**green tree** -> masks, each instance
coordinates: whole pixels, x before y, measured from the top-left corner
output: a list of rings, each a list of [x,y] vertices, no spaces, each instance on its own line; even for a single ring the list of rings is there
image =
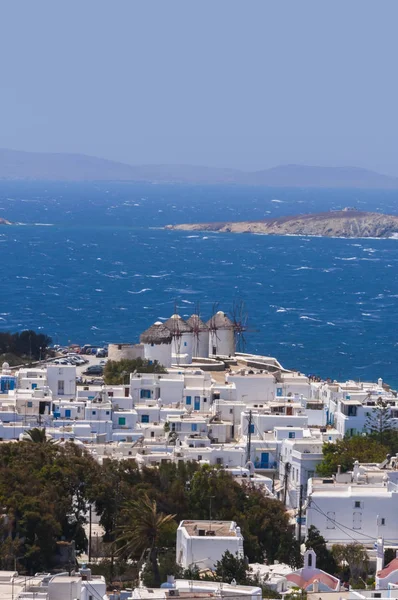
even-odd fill
[[[174,550],[169,550],[160,555],[158,559],[160,578],[161,582],[167,582],[167,576],[173,576],[180,579],[183,578],[184,570],[176,563],[175,552]],[[142,583],[147,587],[156,587],[156,582],[151,562],[147,562],[144,567],[141,574]]]
[[[350,584],[358,584],[362,579],[366,579],[369,568],[369,558],[365,547],[361,544],[355,542],[345,545],[336,544],[332,546],[331,552],[337,564],[343,566],[343,562],[347,563],[350,571]]]
[[[226,551],[219,562],[218,560],[215,565],[215,574],[217,579],[230,584],[234,579],[238,585],[246,585],[251,571],[244,558],[239,557],[239,555]]]
[[[126,383],[127,376],[131,373],[137,372],[140,373],[167,373],[166,369],[156,361],[152,362],[139,358],[131,360],[127,359],[116,361],[108,360],[105,366],[103,374],[105,383],[111,385],[117,385]]]
[[[46,432],[46,428],[34,428],[25,431],[26,440],[33,443],[44,444],[53,444],[54,440],[50,438],[47,438]]]
[[[312,549],[316,555],[316,561],[317,567],[333,575],[337,572],[337,566],[335,560],[331,552],[327,548],[326,541],[324,537],[320,535],[319,530],[314,526],[312,524],[308,530],[307,537],[305,543],[306,549]]]
[[[391,408],[389,404],[380,397],[379,397],[374,407],[369,414],[366,421],[365,427],[373,439],[377,440],[380,444],[384,444],[391,438],[391,434],[394,428],[391,413]]]
[[[161,581],[161,576],[158,561],[158,546],[161,535],[168,523],[174,519],[175,515],[165,515],[158,512],[156,501],[151,501],[146,494],[142,498],[128,501],[123,508],[123,519],[125,524],[118,527],[118,534],[116,539],[116,543],[118,547],[118,555],[120,555],[141,560],[144,558],[144,554],[148,551],[148,556],[152,569],[155,587],[160,587]]]
[[[98,476],[99,465],[81,448],[71,443],[64,446],[39,442],[24,441],[17,443],[0,444],[0,501],[2,508],[2,516],[0,520],[0,545],[7,543],[7,539],[17,540],[18,552],[17,557],[28,572],[53,569],[58,541],[63,540],[68,542],[75,540],[77,552],[87,549],[87,542],[83,527],[86,521],[87,505],[86,489],[91,480]]]
[[[323,459],[317,468],[317,473],[321,476],[330,476],[337,473],[339,464],[343,472],[351,470],[355,461],[364,462],[381,462],[385,457],[389,449],[378,441],[367,436],[356,436],[339,440],[334,443],[325,443],[323,446]]]

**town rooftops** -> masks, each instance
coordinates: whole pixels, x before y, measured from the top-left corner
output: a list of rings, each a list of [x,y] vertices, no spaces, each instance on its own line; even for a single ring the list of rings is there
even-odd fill
[[[203,520],[197,521],[185,520],[180,523],[180,528],[184,528],[190,537],[202,536],[223,537],[236,537],[240,536],[240,529],[234,521],[217,521]]]

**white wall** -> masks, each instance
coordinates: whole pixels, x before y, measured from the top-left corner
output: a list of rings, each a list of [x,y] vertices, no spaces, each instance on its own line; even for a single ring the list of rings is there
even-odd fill
[[[47,379],[48,385],[53,393],[53,397],[75,397],[76,393],[76,366],[70,365],[63,366],[53,365],[47,365]]]
[[[213,569],[217,561],[221,560],[222,556],[227,550],[234,555],[237,553],[243,558],[243,538],[239,533],[239,537],[203,536],[189,536],[185,528],[180,523],[177,534],[176,560],[183,568],[187,568],[191,565],[197,564],[200,569],[208,568]],[[198,521],[198,528],[200,528],[200,521]]]
[[[398,521],[396,517],[398,506],[398,492],[394,491],[388,492],[386,488],[379,489],[365,486],[354,486],[355,489],[343,486],[341,492],[333,490],[333,484],[331,484],[331,492],[327,492],[327,484],[324,484],[324,491],[310,493],[308,507],[306,512],[307,520],[307,530],[312,524],[316,527],[329,543],[343,542],[350,543],[354,540],[360,543],[371,543],[379,537],[384,537],[387,544],[398,544]],[[381,526],[381,518],[385,518],[385,525]],[[360,502],[360,507],[355,507],[355,501]],[[333,519],[337,522],[333,524]]]
[[[160,364],[167,368],[171,366],[172,362],[172,351],[171,344],[144,344],[144,357],[148,360],[154,362],[156,361]]]

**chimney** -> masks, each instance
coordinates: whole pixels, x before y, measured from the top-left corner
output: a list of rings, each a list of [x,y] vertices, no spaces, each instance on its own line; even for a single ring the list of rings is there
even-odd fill
[[[353,469],[352,473],[353,481],[357,481],[360,473],[359,462],[358,460],[355,460]]]

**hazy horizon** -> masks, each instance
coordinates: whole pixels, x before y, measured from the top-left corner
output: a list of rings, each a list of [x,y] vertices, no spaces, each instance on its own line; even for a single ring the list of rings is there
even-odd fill
[[[396,116],[397,85],[394,76],[398,43],[395,33],[398,5],[392,0],[377,4],[369,0],[340,1],[329,4],[308,0],[295,4],[254,0],[249,4],[231,0],[158,3],[153,0],[122,0],[112,4],[104,0],[61,3],[4,0],[0,8],[1,22],[2,78],[0,147],[31,152],[83,154],[133,165],[162,164],[228,168],[251,171],[292,164],[327,167],[359,167],[398,177],[397,151],[398,123]]]

